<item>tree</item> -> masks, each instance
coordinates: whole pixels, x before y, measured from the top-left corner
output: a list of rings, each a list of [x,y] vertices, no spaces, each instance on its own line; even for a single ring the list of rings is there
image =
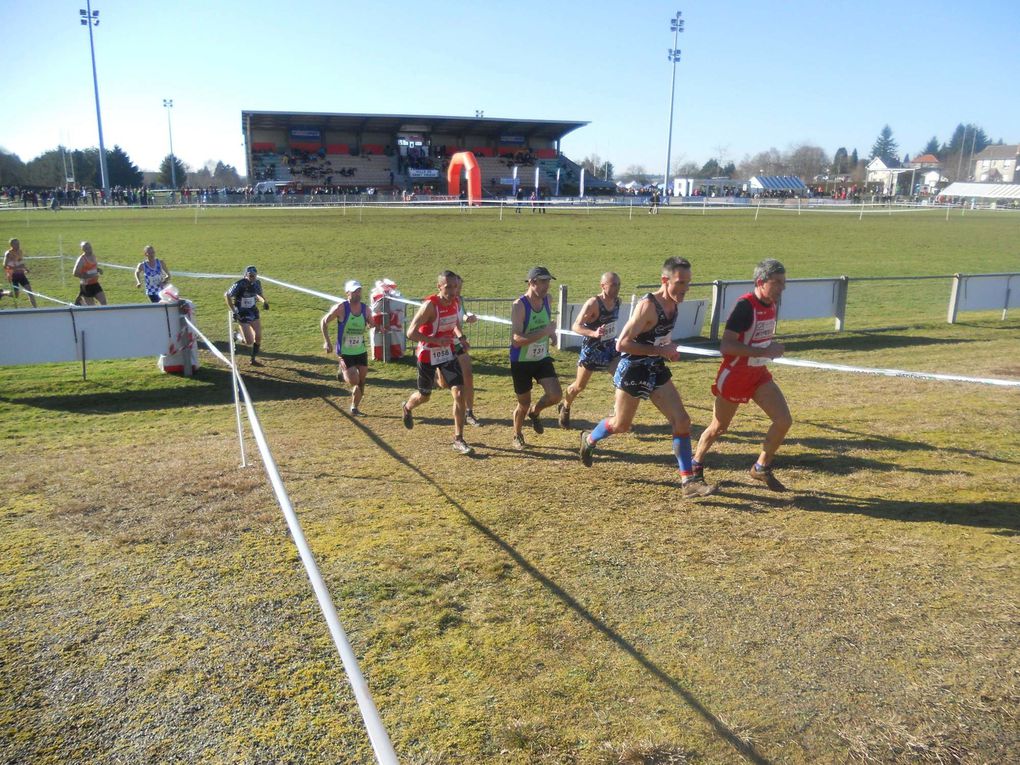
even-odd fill
[[[699,166],[693,162],[688,161],[678,165],[674,168],[673,177],[697,177],[699,170]]]
[[[920,154],[929,154],[940,158],[941,148],[936,136],[932,136],[922,150]]]
[[[580,162],[580,166],[586,170],[586,174],[595,176],[602,179],[613,180],[613,167],[612,163],[605,161],[597,154],[593,153]]]
[[[213,173],[213,180],[216,185],[235,188],[242,185],[241,179],[237,170],[231,165],[225,164],[221,161],[217,161]],[[612,168],[611,164],[607,163],[611,177]]]
[[[160,183],[168,187],[172,187],[174,177],[171,171],[171,160],[173,161],[176,178],[177,188],[183,187],[187,178],[188,168],[178,157],[167,154],[161,164],[159,170],[159,175]]]
[[[26,176],[25,181],[27,185],[46,187],[56,187],[64,185],[65,179],[62,155],[59,150],[51,149],[29,161],[26,166]]]
[[[142,185],[142,174],[138,167],[134,165],[127,154],[119,145],[115,145],[112,151],[107,151],[107,165],[110,186],[119,186],[133,188]]]
[[[858,152],[856,148],[854,148],[851,154],[849,163],[850,165],[850,169],[856,168],[859,162]]]
[[[722,176],[722,169],[715,158],[711,158],[705,163],[699,171],[698,178],[710,178]]]
[[[643,165],[630,165],[624,172],[620,178],[621,181],[633,180],[643,184],[647,184],[651,176]]]
[[[849,156],[845,147],[839,147],[834,154],[830,169],[830,175],[837,176],[849,173]]]
[[[25,183],[26,173],[26,168],[19,156],[0,148],[0,186],[21,185]]]
[[[788,155],[787,162],[789,173],[808,181],[812,180],[815,176],[824,174],[827,167],[831,164],[828,155],[821,147],[808,144],[802,144],[792,148]]]
[[[750,157],[745,156],[738,169],[739,177],[767,176],[787,174],[786,158],[775,148],[774,147]]]
[[[872,159],[879,157],[888,165],[895,165],[897,161],[898,146],[896,142],[893,138],[892,130],[889,125],[885,125],[882,129],[871,150],[870,157]]]

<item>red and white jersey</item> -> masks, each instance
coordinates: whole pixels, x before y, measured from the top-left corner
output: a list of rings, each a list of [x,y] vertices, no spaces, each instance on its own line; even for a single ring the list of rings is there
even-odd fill
[[[766,348],[773,342],[777,323],[777,307],[775,303],[765,304],[752,291],[741,296],[734,307],[726,324],[726,329],[738,333],[739,342],[755,348]],[[770,359],[763,357],[729,356],[724,354],[722,367],[733,369],[766,365]]]
[[[455,331],[460,319],[460,303],[459,298],[454,298],[449,304],[443,305],[438,295],[430,295],[423,301],[432,303],[435,309],[437,318],[433,321],[422,325],[419,329],[420,334],[430,337],[429,341],[419,341],[416,352],[417,357],[421,362],[434,365],[438,365],[454,358],[452,347]]]

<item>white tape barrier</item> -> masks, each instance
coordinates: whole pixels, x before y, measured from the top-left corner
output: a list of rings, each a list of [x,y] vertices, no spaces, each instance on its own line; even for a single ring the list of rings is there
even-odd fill
[[[20,291],[26,294],[28,294],[56,303],[67,306],[74,306],[75,304],[60,300],[43,294],[36,291],[26,289],[21,286]]]
[[[397,765],[397,758],[361,671],[352,647],[340,623],[330,594],[323,580],[293,508],[242,377],[230,362],[190,320],[184,319],[188,325],[218,359],[228,366],[241,391],[249,421],[267,474],[309,578],[350,682],[378,762],[384,765]]]
[[[499,317],[487,315],[474,314],[476,319],[509,326],[513,324],[510,320]],[[407,299],[390,296],[387,299],[409,305],[418,306],[422,305],[420,301],[407,300]],[[579,333],[574,332],[570,330],[557,330],[557,334],[569,335],[579,337],[585,337]]]
[[[870,368],[819,362],[792,358],[780,357],[769,362],[774,364],[853,373],[931,380],[974,383],[1007,387],[1020,387],[1020,380],[1011,380],[991,378],[985,378],[882,368]],[[721,357],[720,352],[708,349],[679,345],[675,349],[684,354],[714,357]]]

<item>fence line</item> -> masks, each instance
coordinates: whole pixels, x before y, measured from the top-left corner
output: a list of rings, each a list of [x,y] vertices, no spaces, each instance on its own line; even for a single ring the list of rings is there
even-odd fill
[[[262,459],[265,470],[303,563],[355,696],[377,760],[382,765],[397,765],[398,761],[347,636],[340,622],[331,596],[319,570],[287,493],[246,387],[236,368],[189,319],[184,320],[213,354],[231,370],[233,384],[240,389],[251,428]]]

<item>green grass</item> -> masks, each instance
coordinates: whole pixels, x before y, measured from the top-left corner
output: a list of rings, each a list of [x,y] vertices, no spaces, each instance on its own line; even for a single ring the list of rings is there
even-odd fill
[[[487,425],[466,435],[479,449],[473,461],[449,452],[449,396],[438,392],[408,434],[399,423],[399,404],[414,384],[411,364],[372,365],[363,420],[350,420],[317,331],[324,302],[267,285],[266,368],[245,375],[286,484],[402,763],[683,763],[1006,762],[1017,752],[1020,663],[1017,656],[1020,421],[1017,390],[776,368],[796,421],[776,467],[795,491],[765,496],[743,478],[766,424],[754,409],[742,410],[708,466],[722,494],[694,504],[680,499],[662,417],[646,404],[633,433],[611,439],[588,471],[575,458],[577,432],[549,428],[525,454],[510,450],[511,387],[502,352],[482,352],[476,360],[476,410]],[[153,359],[92,363],[84,383],[75,364],[0,369],[0,429],[6,480],[0,506],[0,759],[6,761],[371,762],[372,756],[352,695],[278,508],[258,467],[241,471],[227,374],[208,355],[192,380],[158,374]],[[1016,270],[1016,217],[1002,214],[853,216],[734,213],[634,215],[622,212],[505,216],[491,210],[437,213],[349,209],[325,211],[120,211],[0,214],[6,237],[18,236],[28,254],[52,253],[88,237],[102,260],[133,265],[150,241],[175,270],[236,273],[251,261],[268,275],[334,293],[345,278],[394,278],[409,297],[424,295],[442,267],[463,273],[468,295],[511,296],[533,263],[546,264],[580,300],[608,267],[621,273],[625,289],[653,280],[666,254],[689,256],[698,281],[747,277],[754,262],[770,254],[784,260],[792,276],[949,274]],[[888,291],[861,288],[849,325],[898,329],[832,334],[807,321],[786,328],[790,355],[852,364],[1018,378],[1018,318],[979,313],[945,324],[948,283],[922,282]],[[672,366],[698,432],[710,418],[711,360]],[[215,339],[223,338],[222,282],[174,278],[198,306],[199,325]],[[594,422],[611,409],[611,386],[598,375],[573,408],[578,428]],[[65,299],[74,291],[55,261],[38,261],[32,284]],[[129,273],[107,272],[102,281],[112,300],[140,300]],[[556,363],[565,383],[575,358],[565,352]]]

